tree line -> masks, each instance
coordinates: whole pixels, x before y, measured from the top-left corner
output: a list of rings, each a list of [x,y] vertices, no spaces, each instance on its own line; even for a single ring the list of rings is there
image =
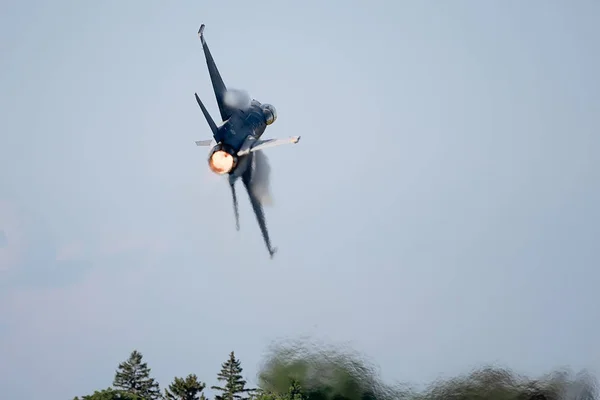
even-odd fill
[[[102,390],[97,390],[92,394],[74,398],[74,400],[200,400],[208,400],[203,393],[207,383],[202,382],[194,373],[184,377],[176,377],[162,392],[159,384],[151,375],[151,369],[144,360],[141,352],[134,350],[126,361],[120,363],[115,374],[112,386]],[[228,400],[250,398],[256,398],[260,390],[246,387],[247,382],[243,379],[241,363],[232,350],[227,361],[222,364],[221,370],[217,376],[217,380],[223,384],[210,387],[219,393],[214,400]]]
[[[216,393],[213,400],[560,400],[598,400],[596,380],[585,372],[573,376],[567,371],[557,371],[537,379],[523,377],[504,369],[487,367],[447,380],[434,382],[424,390],[416,391],[406,384],[390,385],[380,381],[371,366],[358,356],[334,351],[330,349],[316,351],[299,346],[288,348],[277,348],[264,364],[258,376],[260,382],[256,388],[249,387],[243,376],[241,362],[232,351],[217,375],[217,384],[210,387]],[[162,390],[159,384],[151,375],[151,371],[140,352],[135,349],[125,361],[118,364],[112,386],[81,397],[75,397],[74,400],[208,400],[204,393],[207,385],[194,374],[176,378]]]

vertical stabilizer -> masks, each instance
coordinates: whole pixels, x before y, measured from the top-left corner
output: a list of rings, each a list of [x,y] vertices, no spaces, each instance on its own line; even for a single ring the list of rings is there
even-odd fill
[[[198,105],[199,105],[212,132],[216,140],[218,129],[214,121],[206,108],[198,96],[195,92],[195,97],[197,101]]]

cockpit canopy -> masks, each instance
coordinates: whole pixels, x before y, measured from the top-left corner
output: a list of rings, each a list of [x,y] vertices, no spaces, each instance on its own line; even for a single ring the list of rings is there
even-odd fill
[[[261,107],[266,118],[267,124],[268,125],[270,125],[275,122],[277,118],[277,114],[276,110],[274,106],[270,104],[262,104]]]

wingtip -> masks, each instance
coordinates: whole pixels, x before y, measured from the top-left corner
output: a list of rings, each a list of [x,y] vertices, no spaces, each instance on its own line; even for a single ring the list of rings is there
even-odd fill
[[[270,252],[270,259],[273,259],[274,255],[277,253],[278,249],[277,247],[270,249],[269,254]]]
[[[205,24],[201,24],[201,25],[198,31],[198,36],[201,38],[203,36],[203,32],[205,28]]]

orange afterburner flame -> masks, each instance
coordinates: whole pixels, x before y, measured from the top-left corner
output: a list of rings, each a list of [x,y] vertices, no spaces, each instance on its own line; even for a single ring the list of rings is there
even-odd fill
[[[234,160],[233,156],[226,152],[227,151],[219,150],[212,154],[209,160],[209,166],[212,171],[217,174],[225,174],[231,171],[234,164]]]

